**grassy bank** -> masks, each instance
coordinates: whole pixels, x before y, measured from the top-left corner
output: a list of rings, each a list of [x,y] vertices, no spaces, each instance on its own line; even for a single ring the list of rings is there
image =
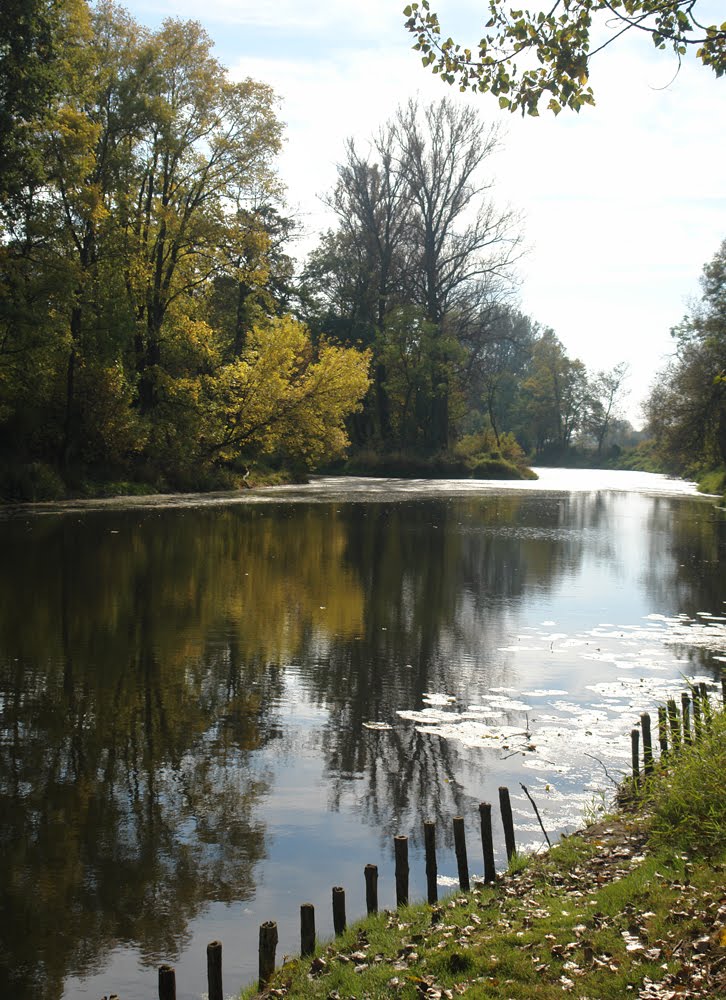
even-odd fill
[[[544,856],[521,860],[494,885],[445,898],[434,908],[424,904],[377,915],[352,926],[331,944],[320,946],[312,958],[296,960],[280,968],[262,995],[250,988],[243,996],[322,998],[341,1000],[372,998],[452,998],[460,995],[507,1000],[541,1000],[568,995],[583,1000],[621,1000],[626,997],[659,1000],[681,997],[726,998],[726,802],[722,784],[726,768],[726,715],[719,713],[700,742],[663,762],[634,798],[628,783],[621,791],[617,813],[563,841]]]

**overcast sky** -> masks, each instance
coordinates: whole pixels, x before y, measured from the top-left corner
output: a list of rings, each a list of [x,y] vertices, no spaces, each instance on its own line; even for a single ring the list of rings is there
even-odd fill
[[[698,294],[700,271],[726,236],[726,82],[698,65],[684,64],[679,73],[670,54],[656,52],[648,38],[623,39],[593,60],[590,73],[598,107],[532,119],[502,113],[492,95],[464,96],[423,69],[403,25],[404,0],[135,0],[124,4],[140,22],[154,28],[166,16],[199,19],[216,43],[215,54],[235,78],[250,76],[272,85],[280,97],[280,116],[288,128],[280,166],[292,212],[299,215],[307,235],[300,249],[313,245],[315,233],[332,223],[319,197],[332,188],[346,137],[355,136],[362,143],[412,95],[428,101],[445,95],[475,104],[484,118],[500,120],[506,131],[504,147],[491,163],[495,199],[521,212],[528,253],[519,266],[519,305],[527,314],[555,330],[572,357],[578,357],[593,371],[627,360],[632,370],[627,415],[639,424],[639,406],[672,344],[669,328],[681,319],[690,298]],[[444,31],[471,46],[482,34],[484,0],[442,0],[431,4],[439,12]],[[724,0],[700,0],[699,8],[713,20],[723,20]]]

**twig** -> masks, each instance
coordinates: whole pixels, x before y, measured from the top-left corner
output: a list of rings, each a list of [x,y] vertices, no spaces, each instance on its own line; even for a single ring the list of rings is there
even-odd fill
[[[537,806],[525,785],[520,782],[520,787],[522,788],[530,802],[534,810],[540,826],[547,842],[548,846],[551,847],[551,842],[544,826]]]
[[[620,787],[620,782],[616,781],[609,772],[602,760],[595,756],[586,752],[584,755],[596,761],[603,769],[607,778],[617,787]]]

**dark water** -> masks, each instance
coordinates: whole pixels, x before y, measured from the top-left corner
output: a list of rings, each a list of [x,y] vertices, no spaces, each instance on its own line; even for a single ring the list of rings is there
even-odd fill
[[[477,802],[496,798],[497,785],[525,780],[536,791],[552,833],[572,827],[604,781],[577,741],[587,731],[598,754],[618,764],[639,698],[650,702],[684,673],[714,679],[724,655],[724,521],[709,502],[655,476],[548,472],[541,482],[516,488],[323,481],[308,488],[249,494],[240,502],[175,500],[174,505],[105,505],[13,513],[0,522],[0,996],[26,1000],[119,995],[125,1000],[155,996],[157,964],[175,963],[179,998],[199,997],[206,989],[205,945],[216,937],[224,941],[225,993],[234,993],[256,974],[257,927],[266,918],[279,921],[281,954],[296,952],[299,903],[315,902],[319,934],[331,934],[330,886],[347,888],[349,918],[364,912],[363,865],[379,864],[381,906],[393,905],[391,836],[411,834],[413,895],[424,895],[420,827],[423,817],[439,820],[440,871],[455,875],[449,820],[460,812],[467,817],[473,870],[482,868],[475,845]],[[520,842],[542,840],[522,795],[514,804]],[[538,752],[521,753],[514,732],[531,732]]]

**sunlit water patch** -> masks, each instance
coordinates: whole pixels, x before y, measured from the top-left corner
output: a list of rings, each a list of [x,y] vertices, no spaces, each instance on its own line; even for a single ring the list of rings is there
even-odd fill
[[[674,648],[706,651],[721,661],[726,650],[726,617],[700,611],[697,617],[650,614],[639,624],[619,626],[605,623],[574,636],[530,626],[524,634],[539,644],[506,646],[500,650],[524,656],[554,648],[555,643],[570,656],[597,663],[614,676],[573,689],[493,686],[473,704],[455,707],[455,695],[428,693],[424,699],[429,708],[398,711],[399,719],[414,724],[419,735],[456,743],[490,756],[511,768],[515,759],[523,779],[530,771],[528,790],[537,794],[539,807],[552,831],[570,830],[581,824],[584,814],[606,800],[631,765],[630,730],[639,723],[641,713],[655,713],[657,707],[704,683],[711,697],[720,697],[720,688],[710,675],[689,670],[690,658],[674,656]],[[541,830],[526,795],[514,796],[515,827],[528,849],[539,849],[543,841],[525,839]]]

